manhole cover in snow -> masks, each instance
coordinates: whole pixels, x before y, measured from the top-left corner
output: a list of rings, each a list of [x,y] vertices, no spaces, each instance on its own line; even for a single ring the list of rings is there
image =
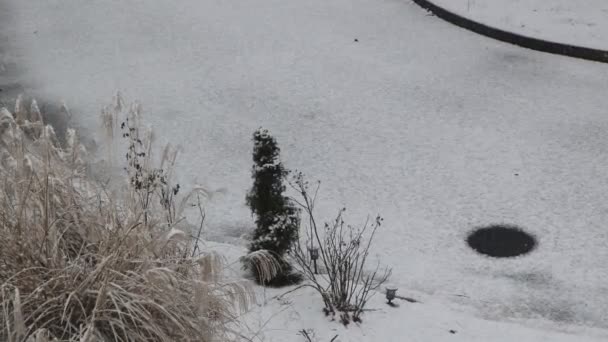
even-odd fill
[[[534,249],[536,245],[535,238],[518,227],[505,225],[493,225],[491,226],[483,227],[475,230],[468,236],[467,241],[468,245],[479,253],[494,257],[512,257],[528,253]]]

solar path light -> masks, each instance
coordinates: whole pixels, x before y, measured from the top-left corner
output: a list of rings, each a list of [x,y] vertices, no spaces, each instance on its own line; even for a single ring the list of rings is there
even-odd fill
[[[319,257],[319,248],[315,247],[311,247],[313,248],[309,248],[309,251],[312,262],[313,260],[314,269],[314,273],[317,274],[318,274],[317,265],[317,260]]]
[[[388,304],[391,305],[392,305],[392,300],[396,298],[396,296],[397,288],[387,288],[386,291],[386,299],[388,300]]]

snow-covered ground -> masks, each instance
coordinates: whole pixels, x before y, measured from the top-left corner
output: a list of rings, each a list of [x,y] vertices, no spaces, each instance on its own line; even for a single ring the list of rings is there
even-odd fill
[[[483,319],[471,314],[466,308],[450,304],[432,294],[405,289],[400,295],[418,302],[414,303],[403,300],[396,300],[397,307],[388,306],[382,293],[374,294],[368,305],[369,312],[363,315],[363,322],[359,324],[351,323],[346,327],[323,314],[321,310],[323,304],[317,293],[307,287],[285,295],[292,288],[282,289],[269,289],[257,288],[258,302],[242,320],[249,331],[245,335],[255,341],[274,342],[294,341],[307,342],[299,332],[304,329],[313,336],[313,341],[326,342],[338,335],[334,342],[410,341],[415,342],[510,342],[514,341],[527,342],[549,341],[556,342],[584,341],[597,342],[606,340],[605,332],[597,330],[586,330],[574,327],[562,327],[559,332],[546,325],[542,329],[542,322],[537,322],[536,327],[527,327],[515,322],[502,322]],[[227,257],[229,266],[228,274],[242,276],[237,258],[247,251],[243,248],[222,243],[206,242],[205,249],[215,251]]]
[[[608,2],[601,0],[572,1],[568,0],[433,0],[434,3],[453,12],[476,21],[504,30],[551,41],[606,50],[608,49]]]
[[[210,204],[208,219],[214,237],[231,241],[253,226],[243,199],[250,184],[251,135],[260,125],[270,129],[278,139],[285,164],[323,182],[318,216],[329,220],[345,204],[350,223],[362,223],[367,214],[382,213],[386,221],[375,243],[375,255],[394,270],[391,281],[405,295],[419,296],[423,303],[394,309],[383,306],[379,298],[361,328],[350,328],[342,341],[400,341],[411,335],[411,341],[513,341],[591,341],[608,337],[608,235],[606,231],[608,194],[607,99],[608,66],[535,52],[486,39],[429,16],[417,6],[405,0],[183,0],[179,1],[111,0],[5,0],[12,17],[13,54],[23,69],[22,83],[50,99],[66,99],[84,126],[96,127],[98,110],[120,89],[129,99],[140,99],[161,143],[168,141],[184,145],[179,167],[184,186],[200,182],[226,191]],[[467,248],[463,240],[472,227],[498,222],[518,224],[539,237],[539,248],[527,257],[505,260],[483,258]],[[341,329],[337,323],[326,324],[308,295],[295,298],[288,324],[284,315],[269,325],[282,329],[266,331],[267,340],[300,341],[295,332],[301,328]],[[277,304],[262,309],[262,317],[281,307]],[[454,326],[458,334],[445,333]]]
[[[18,81],[19,76],[16,67],[15,59],[11,57],[13,39],[10,38],[15,36],[12,23],[12,18],[9,12],[6,4],[0,1],[0,26],[3,30],[0,30],[0,106],[9,103],[14,96],[22,91]]]

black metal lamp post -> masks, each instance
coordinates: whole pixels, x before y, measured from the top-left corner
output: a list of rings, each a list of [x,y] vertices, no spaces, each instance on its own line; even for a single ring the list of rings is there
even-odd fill
[[[397,288],[387,288],[386,291],[386,297],[388,301],[388,304],[392,304],[392,300],[396,298],[396,296]]]
[[[319,257],[319,248],[315,247],[311,247],[313,248],[309,248],[310,256],[314,266],[314,273],[317,274],[318,274],[317,265],[317,260]]]

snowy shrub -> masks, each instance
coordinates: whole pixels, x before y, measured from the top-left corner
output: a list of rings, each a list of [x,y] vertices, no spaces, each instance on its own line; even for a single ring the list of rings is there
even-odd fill
[[[291,254],[305,277],[321,296],[325,305],[324,312],[329,315],[335,315],[338,311],[340,321],[346,325],[351,321],[360,322],[362,313],[369,299],[382,284],[387,280],[391,273],[389,268],[381,269],[379,263],[371,270],[367,268],[367,263],[371,244],[377,230],[381,225],[383,220],[379,215],[371,222],[366,222],[360,229],[346,224],[343,218],[345,209],[341,209],[334,220],[320,228],[314,215],[315,203],[320,184],[314,190],[313,196],[309,191],[309,185],[301,173],[297,173],[290,184],[298,194],[299,198],[294,200],[302,209],[308,218],[308,226],[298,233],[301,235],[293,246]],[[312,250],[316,250],[322,271],[317,272],[317,266],[312,259]]]
[[[262,250],[268,251],[273,254],[280,267],[280,272],[270,280],[259,275],[259,265],[255,264],[254,259],[248,257],[244,258],[244,265],[253,272],[257,281],[266,285],[275,286],[280,286],[292,284],[300,280],[299,276],[293,273],[290,264],[285,260],[285,256],[296,239],[299,225],[299,211],[284,194],[285,188],[284,179],[288,172],[284,167],[279,158],[280,150],[274,137],[266,130],[260,128],[254,132],[253,137],[254,144],[253,153],[253,167],[252,171],[253,185],[246,197],[246,201],[256,219],[255,220],[256,226],[249,249],[251,253]]]
[[[253,299],[251,290],[246,283],[227,281],[222,276],[222,258],[216,254],[197,252],[197,242],[182,228],[184,208],[191,206],[189,198],[205,196],[205,191],[194,191],[177,201],[178,187],[171,185],[171,169],[176,153],[166,148],[158,168],[152,168],[150,135],[139,135],[139,126],[133,118],[140,114],[137,106],[129,112],[127,163],[127,180],[118,184],[100,183],[88,176],[92,168],[75,131],[68,130],[65,147],[59,146],[52,127],[43,125],[35,102],[28,111],[19,100],[14,115],[5,109],[0,109],[0,177],[4,180],[0,196],[0,330],[0,341],[14,342],[57,341],[156,341],[161,342],[226,340],[234,337],[233,330],[238,315]],[[122,101],[118,98],[116,104],[104,110],[104,122],[109,133],[114,131],[122,113]]]

